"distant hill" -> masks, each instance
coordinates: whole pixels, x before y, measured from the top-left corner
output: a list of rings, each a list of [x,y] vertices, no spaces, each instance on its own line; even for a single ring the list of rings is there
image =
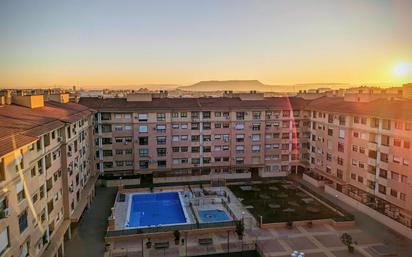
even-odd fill
[[[188,86],[184,86],[178,87],[178,89],[188,91],[222,91],[229,90],[238,92],[243,91],[248,92],[246,91],[254,90],[262,92],[289,92],[293,91],[306,90],[316,88],[344,88],[352,86],[344,83],[310,83],[306,84],[286,85],[268,85],[264,84],[257,80],[234,80],[220,81],[214,80],[212,81],[201,81],[192,85]]]

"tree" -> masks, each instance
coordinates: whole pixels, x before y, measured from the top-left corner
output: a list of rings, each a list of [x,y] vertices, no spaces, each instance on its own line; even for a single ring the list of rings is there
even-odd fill
[[[345,232],[345,233],[342,234],[340,238],[343,244],[347,246],[348,247],[348,251],[352,253],[353,253],[354,249],[352,240],[352,236]]]
[[[240,240],[244,239],[243,238],[244,230],[245,229],[244,226],[243,222],[239,221],[241,222],[237,222],[236,227],[236,232]]]
[[[180,242],[180,238],[181,236],[180,231],[176,230],[175,230],[173,234],[175,238],[175,243],[177,246]]]

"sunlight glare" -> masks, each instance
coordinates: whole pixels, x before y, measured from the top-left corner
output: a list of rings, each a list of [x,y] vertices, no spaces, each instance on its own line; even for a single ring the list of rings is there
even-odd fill
[[[412,72],[412,62],[404,62],[397,64],[394,68],[394,73],[399,76],[403,76],[407,75]]]

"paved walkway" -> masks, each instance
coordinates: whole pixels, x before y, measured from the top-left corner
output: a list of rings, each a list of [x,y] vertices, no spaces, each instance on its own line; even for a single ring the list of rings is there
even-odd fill
[[[110,188],[96,187],[96,196],[92,202],[91,208],[85,212],[84,216],[76,228],[72,232],[72,240],[66,241],[65,244],[65,257],[103,257],[105,245],[103,238],[107,227],[107,219],[110,214],[114,201],[115,195],[117,188]]]
[[[355,216],[355,220],[356,226],[362,230],[366,231],[372,235],[385,244],[392,247],[402,256],[412,256],[412,241],[405,237],[397,233],[391,229],[375,220],[369,216],[357,210],[343,202],[328,194],[325,194],[323,190],[315,187],[307,182],[300,179],[301,183],[309,187],[337,205],[351,213]]]

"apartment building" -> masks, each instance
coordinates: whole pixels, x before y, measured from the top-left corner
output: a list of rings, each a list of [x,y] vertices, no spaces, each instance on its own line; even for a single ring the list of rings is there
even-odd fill
[[[123,176],[129,174],[152,174],[154,182],[168,182],[209,180],[218,178],[231,179],[251,178],[253,176],[284,176],[291,170],[300,169],[302,157],[308,159],[310,132],[309,112],[301,110],[305,101],[299,98],[264,98],[262,94],[253,93],[228,96],[221,98],[168,98],[164,96],[147,94],[131,95],[126,98],[81,98],[80,103],[96,110],[96,143],[95,164],[97,169],[106,174]]]
[[[411,165],[412,155],[411,143],[412,139],[412,100],[391,100],[381,99],[370,101],[364,99],[358,100],[362,95],[356,96],[350,95],[344,98],[319,98],[308,103],[307,109],[311,110],[311,129],[310,174],[317,179],[324,180],[335,189],[395,220],[407,226],[412,228],[412,205],[410,204],[412,195],[412,169]]]
[[[284,176],[292,172],[302,172],[325,184],[411,228],[412,207],[408,202],[412,196],[411,175],[412,170],[410,163],[412,156],[411,144],[412,101],[402,97],[372,96],[367,91],[356,94],[351,92],[345,96],[293,97],[264,98],[262,94],[227,94],[219,98],[168,98],[163,95],[140,94],[130,95],[126,98],[82,98],[80,102],[96,111],[95,142],[96,146],[95,163],[96,169],[105,174],[123,176],[130,174],[151,174],[154,183],[226,179],[246,179],[254,177],[265,177]]]
[[[0,185],[1,189],[0,194],[0,256],[64,256],[64,240],[70,238],[71,224],[77,222],[94,195],[94,184],[97,177],[90,166],[90,153],[93,117],[92,113],[87,107],[68,102],[68,94],[48,95],[48,101],[44,101],[43,95],[20,95],[12,96],[7,90],[0,99]]]

